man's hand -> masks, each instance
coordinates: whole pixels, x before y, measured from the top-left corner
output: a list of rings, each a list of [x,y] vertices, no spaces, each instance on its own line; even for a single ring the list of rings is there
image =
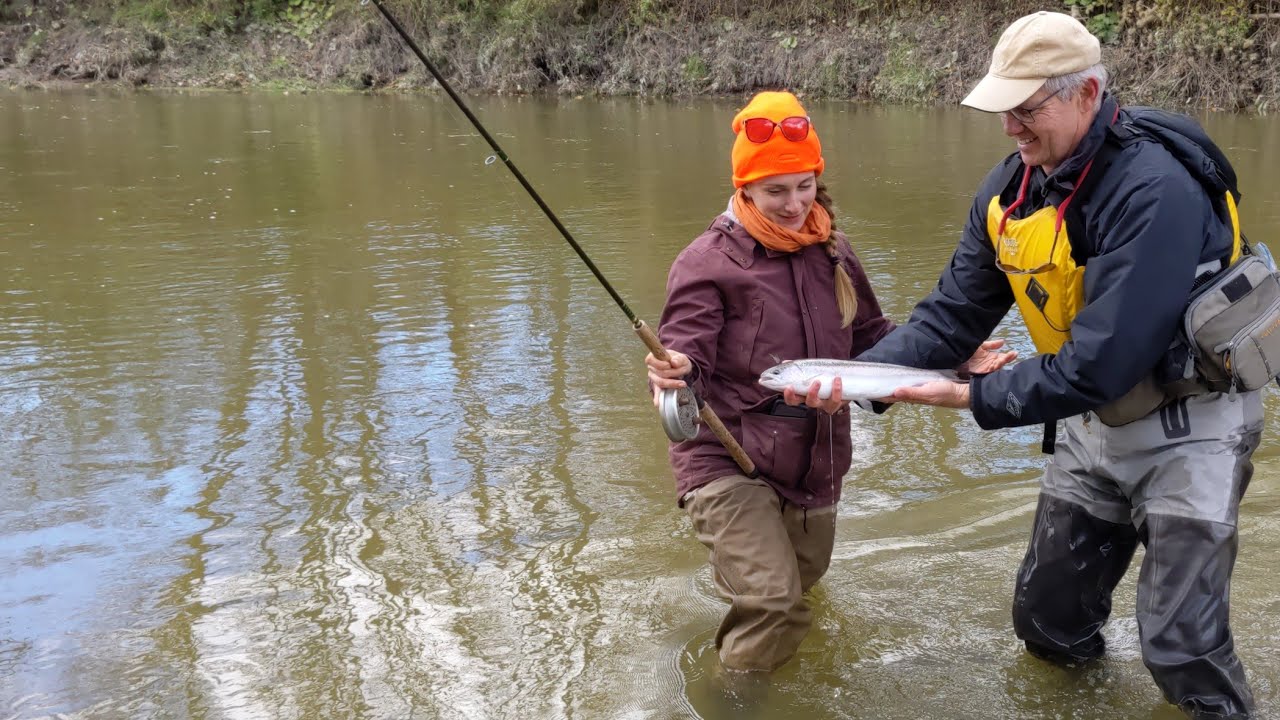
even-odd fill
[[[659,405],[660,392],[664,389],[676,389],[686,387],[687,383],[679,379],[692,371],[692,364],[688,357],[681,353],[668,350],[668,361],[657,360],[651,352],[645,356],[645,363],[648,368],[648,377],[654,391],[653,400],[655,407]]]
[[[834,414],[847,403],[842,399],[842,383],[841,378],[835,377],[832,384],[832,392],[830,397],[824,401],[818,397],[821,384],[816,380],[810,387],[807,395],[802,396],[795,392],[789,387],[785,388],[783,394],[785,402],[790,405],[798,405],[802,403],[809,407],[822,410],[830,415]]]
[[[984,341],[970,359],[960,365],[956,370],[962,377],[967,376],[991,373],[1002,368],[1017,358],[1017,350],[998,351],[1006,343],[1001,339]]]
[[[968,384],[954,382],[944,380],[931,382],[917,386],[898,389],[887,401],[905,402],[960,409],[964,409],[970,407],[970,393]]]

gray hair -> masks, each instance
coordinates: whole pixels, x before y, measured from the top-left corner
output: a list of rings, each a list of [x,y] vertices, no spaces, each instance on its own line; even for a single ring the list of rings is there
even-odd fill
[[[1048,78],[1043,87],[1051,93],[1063,92],[1070,97],[1074,97],[1089,79],[1095,79],[1098,84],[1098,96],[1095,102],[1095,109],[1101,105],[1102,95],[1107,86],[1108,73],[1104,65],[1099,63],[1079,72]]]

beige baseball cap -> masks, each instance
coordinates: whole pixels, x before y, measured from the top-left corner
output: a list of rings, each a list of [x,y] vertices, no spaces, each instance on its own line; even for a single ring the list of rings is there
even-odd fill
[[[1049,78],[1082,71],[1101,62],[1100,42],[1077,19],[1062,13],[1042,11],[1019,18],[1005,30],[994,50],[989,72],[961,103],[967,106],[989,112],[1004,112],[1016,107],[1033,95]]]

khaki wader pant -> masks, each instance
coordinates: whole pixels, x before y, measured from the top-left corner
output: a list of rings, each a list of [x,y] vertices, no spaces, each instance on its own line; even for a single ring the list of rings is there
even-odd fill
[[[729,669],[771,671],[781,666],[794,655],[812,623],[811,611],[803,595],[824,575],[831,561],[835,530],[835,505],[810,510],[784,502],[766,482],[737,475],[720,478],[685,494],[684,502],[699,541],[710,550],[709,559],[718,591],[731,603],[715,637],[722,665]]]

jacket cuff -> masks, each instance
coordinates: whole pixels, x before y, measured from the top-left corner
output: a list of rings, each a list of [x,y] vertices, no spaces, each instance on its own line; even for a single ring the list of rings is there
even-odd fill
[[[993,410],[985,397],[983,387],[988,376],[976,375],[970,379],[970,410],[977,424],[983,429],[988,430],[997,429],[1009,426],[1007,415],[1003,412],[1003,408]]]
[[[702,373],[698,364],[691,362],[691,371],[683,378],[688,386],[693,390],[698,397],[704,397],[704,392],[705,388],[702,387]]]

